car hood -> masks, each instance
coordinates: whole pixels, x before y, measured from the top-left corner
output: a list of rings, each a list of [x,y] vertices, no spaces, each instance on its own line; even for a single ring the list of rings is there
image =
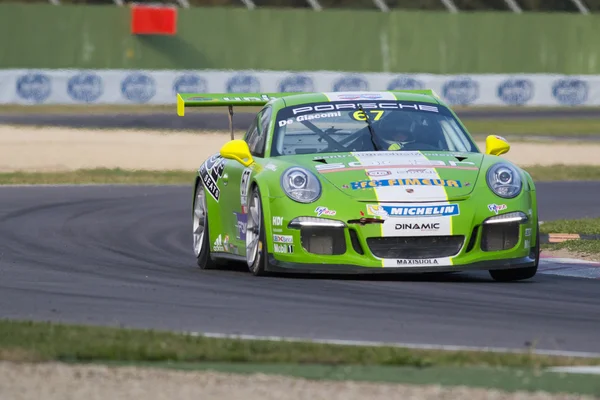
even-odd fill
[[[388,151],[384,152],[359,152],[331,154],[320,156],[313,155],[308,159],[303,159],[301,163],[312,170],[317,176],[333,185],[346,195],[356,200],[363,201],[392,202],[426,202],[456,200],[469,196],[474,189],[484,157],[482,153],[439,152]]]

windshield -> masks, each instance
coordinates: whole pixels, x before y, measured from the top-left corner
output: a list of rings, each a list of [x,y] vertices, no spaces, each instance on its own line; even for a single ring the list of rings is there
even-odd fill
[[[356,151],[386,151],[390,150],[474,152],[479,152],[469,136],[461,127],[447,107],[426,103],[399,101],[368,102],[349,102],[345,101],[305,104],[283,108],[277,114],[271,152],[271,156]],[[360,109],[360,104],[371,122],[373,136],[369,128],[364,114]]]

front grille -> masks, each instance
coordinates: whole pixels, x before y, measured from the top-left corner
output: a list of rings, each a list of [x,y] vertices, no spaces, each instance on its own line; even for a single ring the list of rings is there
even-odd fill
[[[520,226],[520,222],[516,222],[512,223],[507,223],[485,224],[482,229],[481,248],[484,251],[496,251],[512,249],[517,245],[519,240]]]
[[[371,251],[376,257],[385,258],[419,259],[449,257],[458,254],[464,242],[464,236],[459,235],[453,236],[433,236],[411,237],[382,237],[368,238],[367,243]]]
[[[346,240],[343,228],[319,227],[302,227],[300,232],[302,247],[308,252],[313,254],[328,255],[338,255],[346,253]]]

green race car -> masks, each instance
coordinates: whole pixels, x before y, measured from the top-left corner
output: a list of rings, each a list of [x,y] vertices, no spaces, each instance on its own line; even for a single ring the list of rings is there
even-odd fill
[[[455,272],[469,270],[488,270],[494,280],[505,281],[528,279],[536,274],[539,261],[538,211],[534,182],[527,172],[499,156],[511,149],[506,140],[498,136],[487,136],[485,153],[481,152],[455,113],[431,89],[377,92],[192,94],[177,94],[177,112],[182,117],[186,107],[228,106],[231,120],[234,106],[262,106],[242,140],[231,140],[200,166],[195,182],[193,202],[193,245],[198,264],[203,269],[215,268],[229,261],[244,261],[254,275],[263,275],[269,272],[354,273],[376,273]]]

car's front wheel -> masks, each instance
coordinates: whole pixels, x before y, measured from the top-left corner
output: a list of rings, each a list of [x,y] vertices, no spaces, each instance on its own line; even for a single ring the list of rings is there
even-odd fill
[[[520,268],[505,270],[490,270],[489,272],[492,278],[497,281],[504,282],[524,280],[529,279],[535,276],[537,272],[539,263],[540,250],[539,223],[538,226],[536,240],[536,245],[533,251],[535,259],[535,265],[530,267]]]
[[[255,276],[266,275],[266,248],[264,220],[259,188],[256,185],[252,190],[249,202],[246,235],[246,260],[249,269]]]
[[[217,264],[210,258],[210,247],[208,227],[208,217],[205,193],[202,183],[199,180],[196,185],[194,193],[193,214],[193,219],[192,223],[193,227],[193,247],[198,266],[202,269],[212,269],[217,267]]]

